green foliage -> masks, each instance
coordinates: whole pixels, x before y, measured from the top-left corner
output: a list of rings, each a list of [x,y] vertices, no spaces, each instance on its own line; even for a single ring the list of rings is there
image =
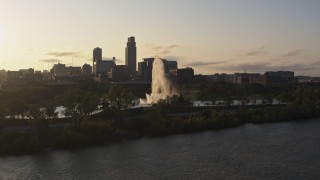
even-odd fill
[[[83,145],[99,143],[103,143],[107,141],[112,139],[112,134],[114,130],[110,123],[102,121],[83,121],[80,127],[78,127],[73,124],[67,124],[64,126],[63,133],[63,142],[64,146],[71,147],[83,146]]]
[[[102,102],[105,107],[106,108],[111,109],[116,115],[117,116],[118,120],[122,119],[124,114],[127,112],[132,105],[132,100],[133,102],[134,98],[131,92],[125,89],[120,86],[116,85],[112,85],[107,93],[103,95],[102,100]]]
[[[91,92],[84,91],[80,89],[70,89],[58,96],[56,98],[57,103],[65,107],[65,111],[64,112],[65,116],[70,117],[76,126],[80,126],[82,121],[87,118],[91,113],[95,111],[100,103],[98,97],[95,93]]]
[[[27,104],[24,101],[20,100],[14,100],[8,103],[8,105],[9,113],[12,118],[14,118],[17,114],[18,116],[18,118],[23,118],[26,112],[28,107],[27,108]]]
[[[116,85],[112,85],[109,90],[107,94],[104,96],[105,98],[104,100],[108,102],[109,108],[110,108],[116,111],[124,110],[124,111],[129,109],[131,107],[132,103],[132,101],[134,98],[131,92],[128,91],[120,86]]]
[[[18,127],[12,131],[0,131],[0,154],[37,152],[49,148],[69,148],[97,144],[103,144],[128,138],[135,138],[143,136],[156,136],[207,130],[213,130],[237,126],[246,123],[263,123],[305,119],[320,116],[320,88],[307,85],[278,85],[267,87],[256,85],[247,85],[241,86],[226,84],[202,84],[204,98],[209,94],[212,99],[219,100],[223,97],[227,100],[224,107],[191,107],[182,96],[174,96],[160,101],[149,110],[138,109],[134,110],[129,108],[133,99],[132,94],[127,90],[115,85],[110,87],[108,92],[104,94],[102,101],[107,109],[107,113],[96,116],[90,116],[100,103],[97,94],[87,90],[74,89],[64,90],[56,99],[59,104],[41,103],[32,103],[34,99],[39,98],[35,95],[19,99],[20,95],[13,96],[15,93],[0,94],[0,98],[5,98],[0,103],[0,115],[15,114],[24,114],[28,116],[28,122],[31,128],[26,128],[26,119],[1,119],[0,127]],[[52,124],[58,121],[54,112],[56,105],[62,105],[66,107],[65,114],[70,117],[73,123],[66,123],[62,129],[60,124]],[[230,106],[229,102],[235,99],[242,100],[244,104],[248,104],[249,100],[264,98],[266,103],[262,106]],[[283,101],[287,105],[269,106],[273,98]],[[111,110],[122,123],[114,122],[110,114]],[[13,99],[8,99],[5,95],[9,95]],[[31,93],[30,88],[25,94]],[[32,92],[39,91],[33,88]],[[63,122],[69,121],[68,117]],[[22,127],[23,131],[18,128]]]
[[[174,95],[171,97],[166,97],[166,99],[161,99],[155,104],[153,104],[153,108],[164,116],[168,116],[167,115],[170,111],[171,110],[175,110],[176,107],[183,106],[190,106],[190,103],[186,100],[185,100],[183,96]]]

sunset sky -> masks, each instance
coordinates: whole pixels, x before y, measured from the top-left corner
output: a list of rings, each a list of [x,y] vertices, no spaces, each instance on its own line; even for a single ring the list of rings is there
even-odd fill
[[[46,70],[52,67],[52,61],[58,60],[67,65],[81,66],[85,63],[91,63],[92,57],[92,49],[96,47],[102,47],[104,58],[109,59],[113,56],[117,58],[117,64],[124,64],[126,42],[129,36],[135,36],[137,44],[137,57],[138,63],[143,58],[155,56],[178,61],[179,67],[193,67],[196,74],[211,74],[225,72],[229,73],[238,72],[263,72],[273,70],[288,70],[295,71],[295,75],[305,75],[320,76],[320,0],[160,0],[56,0],[0,0],[0,69],[13,70],[32,68],[39,70]]]

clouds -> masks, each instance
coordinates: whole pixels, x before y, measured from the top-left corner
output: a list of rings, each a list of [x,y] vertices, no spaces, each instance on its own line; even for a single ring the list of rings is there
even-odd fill
[[[299,55],[305,51],[302,49],[297,49],[292,51],[291,51],[282,55],[282,57],[294,57]]]
[[[178,45],[161,45],[149,44],[145,44],[144,47],[151,50],[153,54],[160,55],[164,55],[169,54],[173,51],[172,50],[178,47]]]
[[[320,61],[316,61],[312,64],[315,66],[320,66]]]
[[[265,47],[264,45],[259,47],[258,48],[247,52],[242,55],[246,56],[260,56],[269,54],[269,52],[265,51]]]
[[[214,65],[223,64],[223,62],[215,62],[201,61],[196,61],[194,62],[185,64],[185,66],[193,67],[206,66]]]
[[[83,56],[81,52],[81,51],[76,52],[70,51],[67,51],[63,52],[47,52],[46,55],[48,55],[56,57],[61,57],[70,56],[77,57],[81,57]]]
[[[58,63],[62,62],[62,60],[56,59],[43,59],[39,61],[41,62],[50,63],[54,63],[58,62]]]
[[[243,51],[238,55],[230,56],[227,58],[220,58],[220,61],[214,60],[208,61],[204,60],[200,61],[195,61],[191,58],[185,57],[184,66],[192,67],[198,72],[209,74],[218,73],[226,72],[224,73],[244,72],[245,70],[250,73],[263,73],[267,71],[294,71],[296,75],[302,74],[315,75],[319,74],[318,70],[320,65],[320,61],[318,57],[312,54],[308,54],[306,50],[302,48],[298,48],[285,51],[269,51],[270,48],[266,48],[266,46],[261,46],[251,50]]]
[[[313,70],[313,68],[309,65],[311,64],[291,63],[293,64],[275,64],[267,62],[255,62],[251,63],[242,63],[231,66],[229,66],[229,69],[236,71],[240,71],[245,70],[248,72],[262,72],[262,73],[266,71],[282,71],[286,70],[291,71],[306,71]]]
[[[218,72],[221,73],[228,73],[232,74],[236,72],[245,72],[245,71],[249,73],[263,73],[267,71],[294,71],[296,75],[306,72],[311,75],[312,74],[316,74],[318,68],[314,67],[310,64],[295,63],[287,64],[275,64],[272,62],[241,62],[237,63],[229,62],[223,62],[219,64],[209,65],[197,66],[193,66],[197,73],[198,71],[202,72],[206,71],[206,74],[213,74]]]
[[[257,48],[246,52],[242,54],[242,56],[247,57],[254,57],[263,56],[261,57],[268,55],[272,55],[272,53],[266,50],[266,46],[264,45],[261,46]],[[295,57],[302,54],[306,50],[302,49],[294,49],[294,50],[287,52],[283,54],[273,55],[276,56],[277,56],[281,58],[288,58]]]

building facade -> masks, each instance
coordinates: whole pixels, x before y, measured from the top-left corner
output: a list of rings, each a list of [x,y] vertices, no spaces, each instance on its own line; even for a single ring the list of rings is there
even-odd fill
[[[173,61],[164,59],[162,59],[164,63],[165,71],[166,74],[168,74],[171,72],[169,71],[176,70],[178,69],[178,65],[177,61]]]
[[[266,84],[271,84],[288,83],[292,83],[297,82],[297,79],[295,79],[294,74],[294,72],[290,71],[266,71],[264,75],[266,80]]]
[[[233,78],[233,83],[238,84],[260,84],[264,85],[266,83],[265,81],[265,77],[262,75],[258,73],[234,73]]]
[[[100,61],[102,61],[102,49],[98,47],[97,47],[93,49],[93,62]]]
[[[138,78],[143,80],[147,80],[147,62],[143,61],[144,62],[139,62],[138,65]]]
[[[93,70],[92,70],[95,76],[97,76],[96,72],[95,74],[96,70],[96,62],[99,62],[97,61],[101,62],[102,60],[102,49],[98,47],[97,47],[93,49],[93,65],[92,63]]]
[[[186,67],[188,68],[177,69],[177,82],[180,84],[189,83],[193,82],[194,78],[194,72],[193,68],[192,68]]]
[[[82,73],[84,76],[88,76],[92,75],[92,66],[88,64],[84,64],[82,67]]]
[[[95,65],[94,72],[95,76],[107,76],[108,72],[110,72],[112,68],[113,68],[117,65],[116,64],[114,60],[104,60],[102,61],[97,61]]]
[[[125,65],[118,65],[113,68],[112,68],[110,72],[108,72],[108,77],[109,81],[118,82],[124,81],[128,81],[129,80],[128,67]]]
[[[132,36],[128,38],[127,46],[125,50],[125,64],[128,68],[128,72],[131,77],[133,78],[136,74],[136,46],[135,37]]]
[[[139,78],[140,76],[142,80],[151,81],[152,79],[152,75],[153,63],[155,59],[156,58],[144,58],[143,61],[138,63],[138,72]],[[178,69],[178,65],[177,61],[169,61],[165,59],[160,59],[163,61],[165,70],[165,74],[168,76],[176,74],[176,70]]]

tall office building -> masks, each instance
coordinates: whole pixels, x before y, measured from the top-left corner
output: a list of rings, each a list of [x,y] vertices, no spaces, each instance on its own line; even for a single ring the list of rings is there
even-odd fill
[[[134,77],[136,73],[136,46],[135,37],[132,36],[128,38],[128,40],[126,50],[126,59],[125,64],[128,68],[128,72],[132,78],[133,77]]]
[[[98,47],[97,47],[93,49],[93,66],[92,64],[93,69],[94,70],[92,70],[95,76],[97,76],[96,71],[97,71],[96,64],[99,60],[100,63],[102,60],[102,49]]]
[[[93,60],[94,62],[98,61],[102,61],[102,49],[98,47],[97,47],[93,49]]]

